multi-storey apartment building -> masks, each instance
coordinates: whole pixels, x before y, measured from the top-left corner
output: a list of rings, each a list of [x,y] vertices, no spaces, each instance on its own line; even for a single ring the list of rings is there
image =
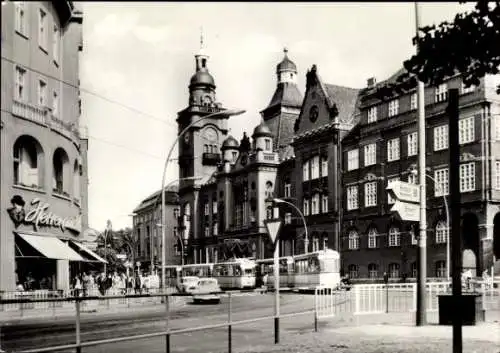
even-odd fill
[[[0,214],[0,290],[14,290],[17,282],[23,284],[28,283],[31,289],[68,289],[69,279],[85,261],[98,261],[82,243],[88,221],[87,204],[87,154],[88,142],[84,128],[80,128],[81,107],[79,93],[79,54],[82,49],[82,12],[75,8],[72,1],[2,2],[1,120],[0,131],[1,152],[0,157],[0,178],[1,182],[0,203],[2,210]]]
[[[162,259],[161,253],[162,249],[162,228],[161,191],[157,191],[143,200],[133,211],[133,236],[136,240],[137,245],[134,256],[135,261],[134,268],[138,268],[145,273],[149,273],[156,268]],[[182,246],[184,245],[178,242],[183,241],[178,237],[177,224],[179,213],[177,190],[177,186],[165,187],[165,227],[166,241],[164,250],[167,265],[174,265],[180,263]]]
[[[418,169],[417,100],[416,89],[382,100],[376,92],[383,86],[394,82],[403,71],[399,71],[387,80],[377,84],[374,79],[370,79],[366,88],[362,90],[360,123],[342,140],[343,160],[342,167],[343,205],[342,246],[343,269],[352,278],[380,278],[385,271],[391,278],[416,277],[416,270],[418,223],[403,221],[390,211],[394,201],[385,189],[394,180],[418,184]],[[448,117],[445,112],[447,105],[447,96],[449,88],[459,88],[460,96],[459,140],[461,147],[460,183],[461,195],[463,258],[465,268],[470,268],[479,275],[493,264],[493,239],[495,238],[495,257],[499,257],[500,215],[500,153],[500,97],[495,92],[495,77],[487,76],[478,87],[465,88],[459,75],[450,78],[440,87],[425,87],[427,198],[427,243],[428,261],[427,272],[429,277],[447,277],[447,258],[446,247],[449,226],[445,204],[449,194]]]

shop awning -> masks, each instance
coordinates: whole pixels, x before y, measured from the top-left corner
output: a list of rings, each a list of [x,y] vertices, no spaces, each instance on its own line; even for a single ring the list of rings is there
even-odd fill
[[[90,256],[91,258],[96,259],[93,261],[97,262],[106,263],[108,262],[93,251],[82,244],[78,242],[72,241],[70,241],[70,243],[77,247],[80,251],[84,252]]]
[[[55,237],[34,235],[23,234],[18,232],[17,234],[39,252],[47,258],[64,260],[77,261],[85,261],[82,256],[81,256],[73,250],[61,240]]]

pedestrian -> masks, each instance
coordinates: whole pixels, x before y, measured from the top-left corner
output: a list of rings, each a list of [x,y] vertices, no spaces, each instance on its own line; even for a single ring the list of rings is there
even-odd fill
[[[141,282],[141,278],[139,273],[136,273],[136,275],[134,279],[135,289],[135,294],[141,294],[141,287],[142,283]]]
[[[73,289],[74,291],[73,296],[78,297],[80,296],[82,288],[82,282],[79,275],[75,275],[74,279],[73,280]]]

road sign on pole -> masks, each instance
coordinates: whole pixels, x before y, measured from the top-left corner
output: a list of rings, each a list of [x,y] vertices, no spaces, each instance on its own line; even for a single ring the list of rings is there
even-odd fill
[[[416,203],[420,203],[420,189],[419,185],[409,183],[397,180],[399,181],[394,181],[390,182],[386,189],[391,192],[395,198],[401,201],[411,202]]]
[[[272,220],[265,220],[264,222],[265,224],[270,237],[274,245],[276,243],[277,237],[278,234],[282,223],[280,219],[276,219]]]
[[[396,212],[397,212],[402,220],[406,221],[410,221],[419,222],[420,220],[420,205],[418,204],[397,201],[391,209],[391,211]]]

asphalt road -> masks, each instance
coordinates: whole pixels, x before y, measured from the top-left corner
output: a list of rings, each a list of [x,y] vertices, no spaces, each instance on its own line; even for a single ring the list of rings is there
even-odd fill
[[[105,315],[86,315],[81,324],[81,342],[148,333],[159,332],[166,328],[164,309],[159,305],[158,311],[140,312]],[[15,352],[29,349],[75,343],[75,326],[73,318],[61,319],[4,326],[1,333],[1,348],[8,352]],[[170,329],[181,329],[227,322],[228,315],[228,298],[223,297],[220,304],[210,304],[198,305],[188,304],[171,312],[169,323]],[[190,352],[194,353],[227,352],[227,328],[220,328],[175,335],[171,337],[171,352]],[[244,296],[232,296],[232,320],[235,321],[274,315],[274,294],[248,294]],[[273,345],[273,318],[248,324],[233,326],[232,331],[233,342],[235,346],[267,341]],[[155,337],[146,339],[114,343],[92,347],[86,347],[81,350],[86,353],[95,352],[165,352],[165,337]],[[312,310],[314,306],[314,295],[282,294],[280,308],[281,314]],[[311,331],[313,327],[313,314],[308,314],[295,317],[281,318],[281,330],[290,332]]]

